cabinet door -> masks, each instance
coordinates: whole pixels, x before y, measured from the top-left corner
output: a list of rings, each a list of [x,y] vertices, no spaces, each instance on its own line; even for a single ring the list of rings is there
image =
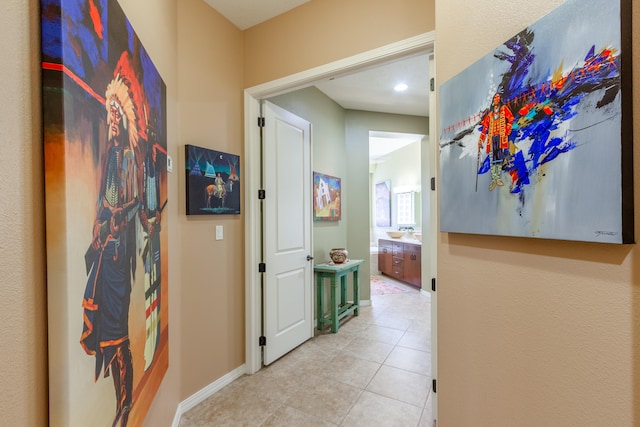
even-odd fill
[[[404,258],[404,281],[405,281],[415,286],[421,287],[421,245],[407,244],[405,242],[404,251],[405,249]]]
[[[384,274],[392,275],[392,267],[393,247],[391,242],[384,240],[380,239],[378,245],[378,270]]]

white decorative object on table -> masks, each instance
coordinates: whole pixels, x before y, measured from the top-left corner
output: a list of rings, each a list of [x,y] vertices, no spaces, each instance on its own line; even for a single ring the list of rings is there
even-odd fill
[[[346,248],[332,248],[329,253],[329,255],[332,261],[336,264],[341,264],[345,262],[348,258],[348,252]]]

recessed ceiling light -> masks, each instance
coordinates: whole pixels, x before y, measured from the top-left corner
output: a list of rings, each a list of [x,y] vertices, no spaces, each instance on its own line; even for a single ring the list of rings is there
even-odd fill
[[[404,91],[409,87],[404,83],[398,83],[394,88],[394,90],[399,92]]]

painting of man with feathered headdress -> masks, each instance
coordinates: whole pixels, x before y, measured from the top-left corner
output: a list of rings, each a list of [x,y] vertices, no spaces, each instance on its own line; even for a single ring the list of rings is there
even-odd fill
[[[168,366],[168,330],[167,237],[166,220],[160,225],[161,213],[167,202],[166,86],[116,0],[92,0],[88,2],[63,2],[59,0],[42,0],[43,93],[48,272],[49,318],[49,352],[52,371],[50,386],[50,424],[70,426],[141,426]]]

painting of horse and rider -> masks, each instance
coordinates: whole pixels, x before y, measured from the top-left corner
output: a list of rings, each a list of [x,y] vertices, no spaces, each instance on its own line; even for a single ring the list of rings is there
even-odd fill
[[[185,148],[186,168],[186,214],[192,215],[240,214],[240,156],[186,144]]]

